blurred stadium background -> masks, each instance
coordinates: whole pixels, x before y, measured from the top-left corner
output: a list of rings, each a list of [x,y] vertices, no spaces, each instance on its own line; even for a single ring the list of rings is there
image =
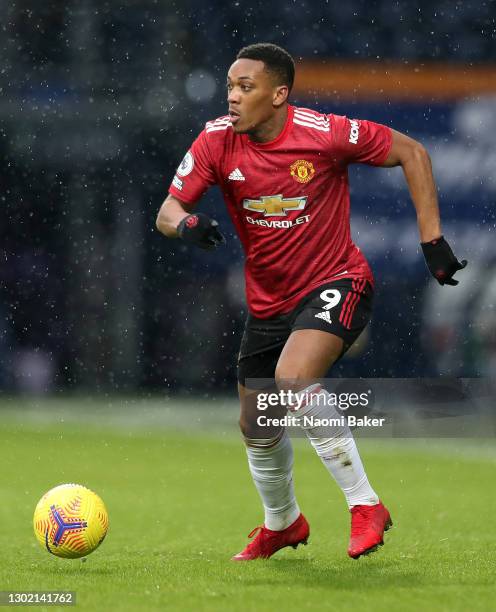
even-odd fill
[[[284,603],[287,609],[378,610],[490,610],[494,605],[495,542],[491,480],[496,462],[494,408],[484,387],[496,374],[496,260],[495,221],[496,115],[495,2],[411,2],[275,0],[246,2],[53,0],[38,2],[0,0],[0,144],[3,161],[0,212],[0,413],[2,554],[0,589],[77,589],[81,610],[272,610]],[[377,298],[373,321],[358,350],[343,360],[331,375],[393,378],[399,393],[384,393],[379,409],[397,411],[417,399],[417,413],[429,416],[416,440],[360,440],[360,448],[372,481],[391,508],[396,525],[382,554],[354,564],[345,555],[349,519],[341,496],[308,444],[295,439],[298,497],[313,526],[312,547],[283,551],[271,562],[240,567],[226,562],[261,516],[259,501],[252,486],[236,424],[235,361],[245,316],[241,251],[215,189],[200,205],[217,219],[228,236],[227,248],[209,255],[158,235],[154,221],[175,169],[206,120],[225,114],[225,74],[239,48],[258,40],[283,44],[297,60],[296,104],[379,121],[421,139],[432,155],[446,233],[459,257],[470,260],[457,288],[440,288],[430,281],[419,249],[415,217],[400,169],[351,168],[352,232],[375,269]],[[62,482],[81,482],[101,494],[111,514],[111,535],[87,563],[64,564],[39,548],[31,529],[32,510],[43,492]],[[483,380],[462,382],[436,384],[440,375]],[[400,378],[429,377],[435,381],[411,387]],[[462,415],[458,429],[449,429],[445,416]],[[460,440],[420,439],[437,433]],[[444,417],[439,430],[432,427],[436,416]],[[493,419],[480,419],[479,404]]]
[[[22,392],[41,394],[64,390],[142,393],[234,391],[235,359],[245,314],[241,252],[228,221],[219,192],[212,191],[201,205],[215,216],[229,236],[227,248],[208,255],[161,237],[154,227],[155,217],[179,161],[206,120],[225,113],[224,76],[239,47],[259,40],[285,45],[298,62],[293,103],[382,122],[420,139],[431,151],[446,233],[459,257],[470,260],[457,289],[440,289],[430,281],[419,250],[415,219],[400,169],[384,170],[355,167],[351,170],[353,233],[372,263],[378,285],[374,319],[362,349],[341,363],[334,375],[392,377],[452,375],[461,377],[490,376],[496,372],[496,268],[495,213],[496,121],[495,2],[320,2],[277,0],[270,2],[171,1],[105,2],[93,0],[36,2],[0,1],[2,40],[0,118],[3,165],[0,221],[0,389],[5,393]]]

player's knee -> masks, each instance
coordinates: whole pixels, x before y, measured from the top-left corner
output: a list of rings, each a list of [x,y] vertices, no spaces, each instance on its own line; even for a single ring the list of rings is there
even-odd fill
[[[275,377],[276,386],[279,390],[286,391],[292,390],[293,391],[297,391],[308,385],[308,374],[303,368],[297,367],[287,367],[283,364],[276,366]]]

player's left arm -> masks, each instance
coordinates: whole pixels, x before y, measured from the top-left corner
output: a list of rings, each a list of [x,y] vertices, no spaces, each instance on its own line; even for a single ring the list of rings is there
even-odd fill
[[[388,155],[381,167],[392,167],[401,165],[408,185],[410,194],[417,214],[417,220],[422,249],[430,272],[437,279],[440,284],[457,285],[458,281],[452,278],[454,274],[466,266],[467,260],[459,262],[442,234],[440,216],[437,195],[430,157],[424,146],[415,140],[395,130],[391,130],[392,134],[392,144]]]

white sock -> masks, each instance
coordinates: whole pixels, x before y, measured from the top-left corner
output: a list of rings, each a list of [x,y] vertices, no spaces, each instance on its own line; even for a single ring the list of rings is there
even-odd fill
[[[362,463],[355,441],[348,426],[329,426],[323,427],[308,425],[301,419],[300,424],[326,468],[330,472],[345,495],[349,508],[358,505],[374,505],[378,503],[379,499],[369,482]],[[316,419],[340,419],[341,416],[330,402],[330,395],[318,385],[312,385],[297,394],[312,398],[308,403],[294,413],[295,416],[310,416]],[[320,396],[315,396],[317,391]]]
[[[271,439],[246,439],[246,445],[249,466],[252,477],[263,503],[265,514],[264,524],[269,530],[281,531],[293,523],[299,516],[300,510],[296,501],[292,476],[293,458],[293,449],[288,435],[283,431],[282,436]]]

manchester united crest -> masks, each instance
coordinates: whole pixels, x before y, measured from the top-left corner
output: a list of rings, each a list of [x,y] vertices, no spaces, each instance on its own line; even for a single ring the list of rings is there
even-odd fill
[[[290,173],[293,179],[300,183],[306,183],[310,181],[315,175],[315,170],[312,163],[305,160],[296,160],[290,167]]]

